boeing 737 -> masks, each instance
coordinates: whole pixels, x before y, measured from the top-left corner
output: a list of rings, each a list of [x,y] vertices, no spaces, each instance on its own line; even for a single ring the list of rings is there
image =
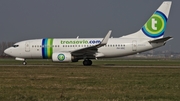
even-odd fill
[[[15,43],[12,47],[7,48],[4,52],[4,53],[13,57],[15,57],[15,60],[19,60],[23,62],[24,66],[25,65],[27,64],[26,59],[52,59],[53,62],[57,62],[61,63],[66,62],[78,62],[78,60],[84,60],[83,65],[87,66],[92,65],[92,63],[91,59],[105,58],[109,58],[120,57],[139,53],[157,48],[165,45],[167,41],[171,40],[173,38],[169,36],[168,37],[164,37],[164,35],[168,18],[172,2],[170,1],[164,1],[160,6],[152,15],[149,19],[140,30],[134,33],[120,37],[116,38],[109,38],[111,34],[111,29],[104,38],[53,38],[35,39],[31,40],[27,40]]]

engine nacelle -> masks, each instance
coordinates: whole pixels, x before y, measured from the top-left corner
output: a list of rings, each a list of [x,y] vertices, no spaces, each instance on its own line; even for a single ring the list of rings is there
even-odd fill
[[[65,52],[61,52],[59,53],[53,53],[52,56],[52,61],[57,62],[72,62],[73,58],[72,60],[72,56],[71,53]]]

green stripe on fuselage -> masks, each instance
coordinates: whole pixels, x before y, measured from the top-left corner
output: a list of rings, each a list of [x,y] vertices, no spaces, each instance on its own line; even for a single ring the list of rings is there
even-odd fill
[[[42,56],[44,59],[48,59],[52,58],[53,48],[53,39],[51,38],[47,39],[43,39],[42,42]]]
[[[47,50],[47,57],[50,58],[52,57],[53,49],[53,39],[48,39],[48,41],[47,45],[48,43],[47,47],[48,45]]]

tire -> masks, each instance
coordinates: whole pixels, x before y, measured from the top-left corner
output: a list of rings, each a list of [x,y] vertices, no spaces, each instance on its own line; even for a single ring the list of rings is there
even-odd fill
[[[92,65],[92,61],[88,59],[87,59],[83,61],[83,65],[86,66],[91,66]]]
[[[27,65],[27,63],[25,61],[21,64],[26,65]]]

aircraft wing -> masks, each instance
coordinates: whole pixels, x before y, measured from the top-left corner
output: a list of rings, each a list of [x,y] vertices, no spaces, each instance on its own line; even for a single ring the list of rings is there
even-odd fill
[[[97,53],[98,49],[99,48],[107,44],[107,43],[112,31],[110,30],[107,34],[103,39],[101,42],[101,43],[98,44],[93,46],[87,47],[80,49],[72,51],[71,54],[76,55],[81,55],[88,56],[86,55],[94,56],[95,53]]]
[[[169,35],[168,37],[164,37],[162,38],[149,41],[151,43],[157,43],[166,42],[174,38],[170,37]]]

